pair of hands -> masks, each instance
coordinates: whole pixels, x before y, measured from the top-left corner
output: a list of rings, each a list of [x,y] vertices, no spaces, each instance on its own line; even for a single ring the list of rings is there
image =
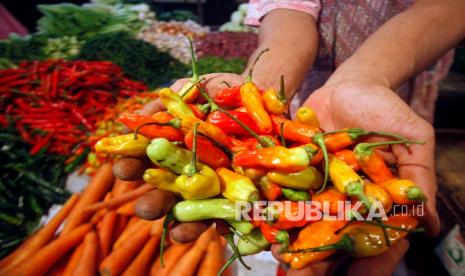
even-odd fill
[[[425,207],[425,215],[419,218],[424,226],[428,228],[429,234],[436,235],[439,231],[439,220],[436,210],[435,196],[437,190],[434,163],[434,149],[435,143],[434,130],[430,124],[417,115],[391,90],[382,86],[351,82],[328,86],[324,86],[313,93],[303,104],[312,108],[318,116],[323,130],[328,131],[345,128],[358,127],[375,131],[387,131],[396,133],[404,136],[411,140],[419,140],[427,142],[423,145],[412,145],[408,148],[394,145],[389,150],[382,153],[389,162],[395,162],[398,166],[399,176],[414,181],[424,192],[428,200]],[[370,275],[391,275],[397,264],[408,249],[408,240],[402,240],[390,248],[386,253],[378,256],[353,260],[348,271],[350,275],[359,275],[363,273]],[[224,88],[222,81],[226,81],[232,85],[241,85],[245,77],[234,74],[210,74],[203,76],[206,78],[205,85],[207,92],[213,96],[214,92]],[[306,267],[299,270],[290,270],[287,275],[321,275],[330,274],[341,263],[341,259],[335,260],[330,259]],[[150,115],[163,108],[157,100],[145,106],[140,112],[145,115]],[[183,79],[177,81],[171,88],[175,91],[179,90],[189,79]],[[276,253],[278,248],[272,248],[272,252]],[[274,254],[276,258],[280,259],[279,254]]]

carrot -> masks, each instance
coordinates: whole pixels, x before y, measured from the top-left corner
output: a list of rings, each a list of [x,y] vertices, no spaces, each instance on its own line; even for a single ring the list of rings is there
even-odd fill
[[[24,247],[21,246],[19,250],[14,252],[15,257],[10,260],[6,265],[2,265],[0,269],[0,275],[4,274],[15,266],[28,259],[52,239],[55,233],[58,228],[70,213],[76,205],[79,199],[79,195],[75,194],[69,198],[65,204],[59,212],[44,226],[28,241],[26,241]]]
[[[97,225],[103,218],[108,211],[107,209],[101,209],[93,214],[93,215],[89,221],[89,223],[94,224],[92,225]]]
[[[157,252],[157,248],[159,244],[160,240],[160,236],[152,236],[149,241],[144,247],[134,260],[125,271],[122,276],[134,276],[145,275],[150,266],[149,267],[150,262]]]
[[[116,178],[115,177],[115,181],[114,186],[112,192],[114,196],[117,196],[125,193],[130,191],[134,189],[140,185],[140,183],[136,181],[126,181]]]
[[[152,236],[161,237],[162,232],[163,228],[163,224],[165,216],[153,222],[152,225],[150,232],[151,237]]]
[[[99,210],[103,208],[109,208],[107,209],[118,207],[123,204],[136,199],[143,195],[145,193],[155,188],[152,185],[148,184],[144,184],[142,185],[136,189],[123,194],[113,198],[105,202],[105,201],[86,206],[82,211],[82,213],[87,214]]]
[[[119,248],[115,250],[103,260],[99,267],[99,271],[101,275],[107,276],[114,275],[120,275],[147,241],[150,236],[150,225],[144,225],[144,227],[133,236],[129,239]]]
[[[112,239],[112,243],[117,240],[129,223],[132,219],[137,219],[137,217],[132,217],[130,221],[128,218],[129,217],[117,215],[117,218],[115,223],[113,236]]]
[[[129,216],[135,216],[135,209],[136,199],[135,199],[120,206],[116,211],[117,214]]]
[[[168,247],[164,254],[164,264],[165,264],[164,268],[161,268],[159,256],[155,261],[151,269],[150,276],[166,276],[171,275],[170,272],[178,262],[180,257],[184,255],[193,245],[195,243],[191,242],[192,243],[180,244],[174,244]]]
[[[213,236],[213,228],[210,228],[201,235],[196,241],[193,247],[178,261],[176,265],[170,273],[172,275],[195,275],[196,270],[209,244],[209,243]]]
[[[127,230],[122,233],[118,239],[113,245],[113,250],[116,249],[120,248],[124,243],[132,237],[143,228],[151,223],[150,221],[140,220],[139,220]]]
[[[63,257],[46,272],[46,275],[49,276],[63,276],[64,274],[65,269],[70,259],[71,255],[72,254],[67,254],[67,256]]]
[[[224,263],[223,255],[223,251],[224,247],[221,244],[220,240],[218,238],[211,241],[208,246],[206,253],[199,267],[197,274],[199,276],[205,276],[216,275],[220,270]]]
[[[98,232],[100,246],[102,257],[105,258],[110,252],[112,243],[113,233],[117,215],[114,211],[110,211],[104,216],[102,221],[102,225]]]
[[[27,276],[36,275],[42,275],[46,272],[62,257],[70,250],[82,241],[85,235],[92,230],[92,225],[88,224],[84,224],[78,227],[77,227],[68,234],[59,237],[41,249],[35,254],[14,268],[9,275],[23,275]]]
[[[73,272],[77,265],[82,255],[84,247],[84,245],[82,242],[80,245],[76,247],[76,248],[72,254],[69,261],[68,262],[62,275],[63,276],[70,276]]]
[[[72,274],[74,276],[92,276],[96,274],[97,270],[98,241],[97,234],[93,231],[88,233],[85,237],[84,242],[83,251],[78,263]]]
[[[28,238],[12,252],[8,255],[4,257],[4,258],[0,260],[0,271],[5,267],[10,265],[11,262],[21,254],[23,254],[24,247],[25,248],[29,245],[34,238],[35,234],[35,233]]]
[[[69,216],[65,224],[61,235],[65,235],[73,229],[79,225],[83,223],[89,218],[89,214],[82,213],[82,209],[86,206],[97,202],[102,199],[105,195],[111,188],[113,184],[114,180],[112,172],[112,166],[109,162],[101,166],[84,191],[79,202]]]

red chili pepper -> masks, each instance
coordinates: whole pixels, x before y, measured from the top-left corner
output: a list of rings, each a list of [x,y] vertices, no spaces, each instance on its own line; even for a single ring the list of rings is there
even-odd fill
[[[274,133],[278,135],[281,133],[281,124],[283,124],[283,134],[285,139],[298,142],[307,144],[312,142],[312,139],[315,133],[321,132],[319,128],[314,127],[297,122],[292,121],[280,116],[275,115],[271,115],[272,120],[274,129]]]
[[[31,149],[29,153],[32,155],[34,155],[36,154],[49,143],[51,138],[52,138],[53,134],[54,133],[49,133],[49,134],[42,138],[41,140],[37,141]]]
[[[211,112],[207,118],[206,122],[210,124],[214,125],[222,129],[226,134],[245,135],[250,136],[250,133],[245,130],[245,129],[232,119],[224,113],[220,111]],[[265,132],[261,131],[257,124],[250,116],[247,112],[237,111],[229,111],[232,115],[254,131],[258,134],[266,134]]]
[[[197,134],[197,156],[200,161],[211,167],[215,169],[222,167],[230,167],[230,161],[226,154],[220,149],[212,142],[208,139]],[[184,141],[188,149],[192,151],[193,145],[193,138],[194,136],[192,132],[190,132],[184,137]]]
[[[289,210],[281,210],[276,221],[271,225],[278,229],[287,230],[293,228],[299,228],[304,226],[311,221],[306,221],[305,215],[299,217],[302,213],[299,206],[299,202],[289,201],[282,201],[285,207],[289,205]]]
[[[151,139],[156,138],[165,138],[171,141],[183,141],[183,135],[181,131],[170,126],[162,126],[153,124],[155,125],[148,125],[140,129],[139,133]],[[122,113],[118,119],[118,121],[122,123],[132,131],[134,131],[141,125],[148,123],[165,123],[169,121],[158,121],[152,117],[144,116],[132,113]],[[173,118],[172,115],[170,120]]]
[[[262,147],[260,143],[257,139],[253,137],[250,137],[242,140],[245,146],[250,150],[261,149]],[[281,144],[279,140],[275,137],[270,135],[261,135],[262,138],[266,138],[277,146],[281,146]]]
[[[344,161],[355,170],[357,171],[360,170],[360,166],[355,155],[353,151],[348,149],[344,149],[336,152],[334,154],[337,158],[343,161]]]
[[[220,91],[216,94],[214,98],[214,102],[220,106],[233,108],[242,106],[241,105],[240,88],[240,86],[235,86],[231,87],[228,87]]]
[[[206,117],[208,112],[208,105],[194,104],[188,104],[188,105],[191,109],[196,117],[202,120],[205,120]]]
[[[289,234],[284,230],[280,230],[272,226],[265,222],[264,222],[260,224],[260,228],[261,232],[267,241],[272,244],[281,244],[286,247],[288,246],[289,242]]]
[[[275,200],[282,195],[282,193],[281,186],[271,181],[265,176],[258,181],[258,185],[257,185],[259,189],[263,194],[267,200],[273,201]]]

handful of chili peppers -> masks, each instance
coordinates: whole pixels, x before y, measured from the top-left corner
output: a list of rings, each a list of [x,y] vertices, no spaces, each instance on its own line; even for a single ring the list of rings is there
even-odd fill
[[[134,133],[100,140],[96,145],[96,151],[115,155],[116,164],[136,158],[147,166],[139,175],[133,174],[127,180],[140,178],[156,187],[155,193],[163,193],[166,199],[156,219],[166,214],[163,238],[170,227],[187,222],[216,223],[217,230],[223,234],[235,253],[219,274],[237,258],[247,268],[241,257],[265,250],[272,244],[281,244],[285,262],[297,268],[322,260],[341,248],[356,257],[374,256],[387,251],[389,247],[410,232],[420,232],[417,219],[408,215],[397,215],[392,212],[394,205],[415,205],[425,200],[422,190],[409,180],[398,179],[375,147],[398,144],[407,146],[418,141],[410,141],[400,135],[384,132],[375,132],[357,128],[326,132],[320,129],[318,118],[310,108],[304,106],[298,110],[296,119],[292,120],[285,114],[288,102],[284,92],[284,76],[279,90],[270,89],[263,91],[255,85],[252,79],[253,68],[266,49],[256,59],[243,86],[225,87],[212,98],[204,91],[202,81],[197,72],[195,56],[193,54],[193,78],[178,92],[165,88],[159,91],[159,98],[166,109],[148,117],[130,113],[122,114],[118,120]],[[315,219],[295,219],[302,202],[309,204],[313,202],[328,203],[330,216],[338,213],[338,202],[347,200],[360,203],[357,212],[365,219],[372,207],[385,209],[387,220],[357,220],[350,214],[339,220],[323,217]],[[271,219],[236,220],[236,202],[256,202],[262,200],[284,202],[287,210],[275,210]],[[360,139],[370,136],[384,136],[392,141],[363,144]],[[234,243],[233,235],[239,235],[238,243]],[[161,256],[164,245],[161,241]]]

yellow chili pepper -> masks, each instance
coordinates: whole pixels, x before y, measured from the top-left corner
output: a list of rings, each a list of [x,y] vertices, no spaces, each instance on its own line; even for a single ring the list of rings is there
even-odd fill
[[[190,107],[184,102],[180,95],[168,88],[163,88],[158,92],[159,97],[163,104],[171,115],[180,119],[187,118],[191,118],[191,117],[195,118],[194,114]]]
[[[222,189],[222,195],[226,198],[232,201],[254,201],[258,200],[259,192],[255,186],[249,178],[245,176],[239,174],[225,168],[219,168],[216,172],[220,178]]]
[[[383,207],[385,212],[389,213],[392,207],[393,203],[392,199],[390,196],[383,188],[376,184],[364,182],[364,191],[369,200],[373,203],[375,201],[379,202]]]
[[[364,192],[364,184],[363,180],[348,164],[332,155],[330,155],[328,159],[329,159],[329,175],[334,185],[338,191],[349,196],[353,196],[358,198],[369,210],[371,206],[370,200],[367,197]]]
[[[214,170],[205,165],[198,163],[197,166],[200,170],[192,176],[184,175],[178,176],[168,171],[161,169],[147,169],[145,172],[143,177],[144,181],[154,186],[159,189],[176,193],[184,199],[188,200],[193,199],[200,199],[209,198],[218,195],[220,192],[220,182]]]
[[[269,115],[265,109],[262,98],[260,92],[256,86],[252,81],[252,75],[253,69],[255,65],[260,58],[268,49],[261,52],[257,57],[254,62],[250,70],[247,78],[245,84],[241,86],[240,90],[241,102],[251,117],[257,124],[259,128],[262,132],[267,134],[272,132],[273,128],[271,119]]]
[[[297,110],[296,114],[296,118],[298,122],[311,126],[320,128],[320,123],[318,118],[316,114],[311,108],[307,107],[301,107]]]
[[[284,187],[295,189],[306,190],[313,189],[311,190],[319,189],[323,182],[322,176],[319,171],[314,168],[312,165],[298,172],[290,173],[276,171],[272,171],[268,172],[267,177],[270,181],[274,182]]]
[[[272,88],[268,89],[262,96],[263,101],[265,107],[268,112],[275,115],[279,115],[285,112],[287,105],[288,101],[284,91],[284,78],[285,77],[281,76],[280,88],[278,92],[277,92]]]
[[[142,135],[127,134],[113,137],[104,138],[100,140],[96,143],[95,148],[96,152],[100,153],[104,153],[116,155],[121,155],[131,157],[141,157],[145,156],[146,149],[151,140]]]

